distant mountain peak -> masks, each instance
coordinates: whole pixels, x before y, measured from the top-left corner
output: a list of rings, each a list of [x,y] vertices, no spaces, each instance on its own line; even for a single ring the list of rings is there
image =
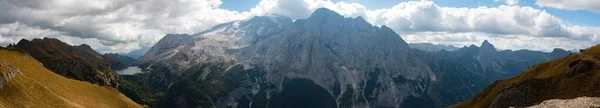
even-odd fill
[[[93,48],[90,48],[92,47],[86,44],[82,44],[80,45],[76,46],[78,45],[74,46],[77,47],[83,48],[87,50],[93,50]]]
[[[24,44],[30,42],[30,41],[26,39],[22,39],[16,44],[22,43],[20,44]]]
[[[79,48],[84,51],[88,51],[87,52],[92,54],[95,53],[99,53],[97,52],[92,48],[90,48],[92,47],[86,44],[82,44],[78,46],[74,46],[75,48]]]
[[[472,44],[470,45],[468,47],[466,46],[463,47],[467,48],[477,48],[477,46]]]
[[[565,50],[560,48],[554,48],[552,52],[569,52]]]
[[[484,45],[492,45],[491,42],[490,44],[488,40],[484,40],[482,43],[482,47]]]
[[[566,55],[570,54],[571,52],[565,50],[560,48],[555,48],[551,53],[550,51],[550,56],[552,56],[554,58],[558,58],[563,56]]]
[[[481,45],[480,47],[483,49],[487,49],[491,50],[496,51],[495,46],[494,48],[493,44],[489,43],[489,41],[488,40],[484,40]]]
[[[318,8],[320,9],[316,9],[311,15],[308,19],[313,19],[318,18],[316,19],[321,19],[325,17],[332,17],[343,18],[343,16],[336,12],[332,10],[325,8]]]

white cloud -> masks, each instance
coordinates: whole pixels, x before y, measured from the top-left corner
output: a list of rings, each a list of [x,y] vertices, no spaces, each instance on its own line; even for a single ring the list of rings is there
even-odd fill
[[[600,1],[598,0],[536,0],[535,4],[539,6],[545,7],[549,7],[553,8],[571,10],[587,10],[596,12],[600,13]]]
[[[406,41],[414,43],[430,43],[448,45],[452,45],[458,47],[473,45],[477,46],[481,45],[482,41],[487,40],[493,44],[497,49],[502,49],[517,50],[524,49],[549,52],[553,50],[553,48],[560,48],[564,49],[569,50],[580,48],[586,48],[590,47],[595,43],[589,43],[592,41],[585,41],[575,40],[567,38],[561,37],[535,37],[523,35],[505,35],[499,36],[495,35],[491,35],[483,33],[476,33],[470,32],[460,33],[438,32],[422,32],[418,33],[403,35],[402,36]]]
[[[515,5],[519,4],[520,0],[493,0],[496,2],[504,1],[505,4],[510,5]]]
[[[567,37],[577,39],[589,39],[596,35],[592,31],[599,28],[589,27],[566,25],[562,20],[542,10],[535,9],[530,7],[510,6],[502,5],[498,7],[457,8],[451,7],[440,7],[430,1],[421,1],[417,2],[408,2],[402,3],[390,9],[376,10],[373,16],[368,18],[376,24],[383,24],[387,25],[401,33],[407,33],[429,31],[467,32],[482,32],[492,34],[501,34],[526,35],[542,37]]]
[[[368,19],[373,23],[381,25],[387,25],[403,36],[417,36],[421,38],[405,39],[409,42],[417,42],[432,37],[428,37],[427,32],[444,33],[444,35],[440,34],[434,36],[443,38],[428,41],[445,44],[444,43],[463,46],[466,42],[470,44],[475,43],[471,39],[477,38],[477,42],[484,40],[479,38],[501,39],[506,40],[506,37],[513,37],[514,41],[520,41],[530,45],[521,45],[517,46],[509,41],[501,41],[496,44],[511,45],[499,48],[516,49],[520,49],[524,48],[540,50],[542,49],[549,50],[558,47],[570,49],[579,48],[585,48],[600,42],[597,38],[600,36],[600,27],[595,27],[571,25],[567,24],[560,19],[544,11],[530,7],[512,6],[503,5],[496,7],[458,8],[450,7],[441,7],[430,1],[413,1],[409,2],[404,2],[388,9],[375,10],[370,12]],[[553,40],[569,41],[566,43],[578,43],[574,44],[556,44]],[[523,41],[527,39],[544,41]],[[468,35],[469,38],[456,35]],[[457,39],[460,41],[452,41]]]
[[[132,49],[138,49],[142,47],[150,47],[167,33],[194,33],[211,27],[217,24],[247,18],[250,14],[246,12],[242,13],[217,8],[222,2],[218,0],[116,0],[1,0],[0,7],[0,24],[9,24],[17,22],[22,26],[28,26],[45,30],[54,31],[58,33],[53,35],[35,34],[27,35],[19,35],[2,33],[2,37],[10,37],[16,39],[34,37],[57,37],[55,35],[67,36],[88,39],[98,40],[99,45],[90,45],[96,49],[102,51],[126,52]]]
[[[23,38],[27,39],[31,39],[36,37],[37,36],[48,36],[53,37],[58,36],[61,34],[57,31],[56,31],[48,29],[43,29],[32,27],[15,22],[15,23],[0,24],[0,46],[5,46],[12,43],[14,44]]]
[[[357,3],[349,3],[342,1],[335,3],[330,1],[318,0],[262,0],[258,5],[250,10],[251,13],[255,15],[263,15],[267,13],[274,13],[289,17],[295,19],[301,19],[308,18],[312,12],[319,8],[325,7],[337,12],[345,16],[349,17],[366,16],[367,8]]]
[[[137,43],[133,42],[129,43],[116,43],[115,45],[107,46],[100,43],[104,40],[100,40],[93,38],[85,38],[87,39],[77,37],[62,35],[61,31],[57,31],[49,29],[45,29],[38,27],[33,27],[16,22],[14,23],[0,24],[0,46],[6,46],[9,44],[15,44],[22,39],[26,39],[31,40],[35,38],[42,38],[39,36],[54,38],[56,38],[68,44],[72,45],[76,45],[87,44],[91,46],[102,53],[115,52],[128,52],[132,50],[139,49],[142,47]]]

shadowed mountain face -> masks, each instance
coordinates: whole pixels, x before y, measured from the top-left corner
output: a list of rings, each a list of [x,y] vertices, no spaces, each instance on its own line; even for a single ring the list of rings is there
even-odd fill
[[[108,53],[103,55],[104,58],[109,61],[110,65],[113,70],[122,70],[127,68],[131,66],[131,65],[137,60],[128,56],[118,54],[114,53]]]
[[[551,53],[547,53],[538,51],[521,50],[513,51],[505,50],[507,51],[497,51],[493,45],[486,40],[485,40],[480,47],[472,45],[468,47],[464,47],[459,49],[455,51],[441,51],[435,52],[439,57],[450,59],[459,63],[476,72],[479,72],[488,78],[494,80],[506,78],[511,77],[517,75],[532,65],[566,56],[571,53],[561,49],[554,49]]]
[[[600,46],[596,45],[578,54],[570,54],[565,57],[547,62],[535,65],[527,69],[518,76],[507,79],[497,81],[487,87],[469,100],[463,102],[453,106],[454,107],[462,108],[467,107],[487,107],[498,108],[531,106],[550,99],[571,99],[584,96],[593,97],[600,97],[600,91],[597,90],[600,86],[598,79],[600,79],[600,50]],[[565,52],[556,50],[552,53],[563,53]]]
[[[63,76],[73,79],[90,82],[96,84],[109,86],[113,86],[113,87],[117,85],[117,74],[110,68],[109,63],[103,56],[99,54],[95,51],[89,46],[85,44],[78,46],[71,46],[57,39],[51,38],[44,38],[43,39],[23,40],[19,41],[14,47],[23,49],[29,53],[33,57],[45,65],[43,66]]]
[[[285,107],[297,105],[317,105],[308,107],[398,107],[402,106],[429,107],[442,107],[466,99],[484,86],[488,81],[477,72],[471,71],[453,61],[442,59],[423,51],[410,49],[407,43],[397,34],[386,26],[377,27],[367,23],[362,17],[346,18],[328,9],[322,8],[316,10],[309,18],[293,21],[289,18],[276,15],[258,16],[250,19],[218,25],[209,30],[195,34],[169,34],[162,39],[135,63],[149,72],[126,77],[128,85],[141,85],[132,87],[124,87],[122,91],[136,91],[141,89],[145,92],[133,92],[128,94],[138,96],[142,102],[157,106],[186,107],[206,106],[235,107]],[[298,95],[300,87],[309,90],[305,95]],[[311,104],[312,99],[318,100],[323,104]],[[306,101],[284,101],[288,100],[311,99]],[[145,97],[163,101],[153,102]],[[143,95],[163,93],[165,95]]]

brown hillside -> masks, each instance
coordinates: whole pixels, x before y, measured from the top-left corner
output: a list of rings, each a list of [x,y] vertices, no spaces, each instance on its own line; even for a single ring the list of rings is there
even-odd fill
[[[518,76],[503,80],[499,80],[487,87],[469,100],[463,102],[450,107],[464,108],[462,107],[474,107],[478,108],[489,107],[498,108],[530,106],[541,103],[545,100],[554,99],[571,99],[584,96],[593,97],[599,97],[600,95],[600,68],[600,45],[596,45],[578,54],[571,54],[566,57],[552,61],[532,66],[523,72]]]
[[[110,87],[96,85],[86,82],[69,79],[54,73],[47,69],[39,62],[28,54],[21,50],[13,49],[0,48],[0,107],[17,108],[69,108],[73,107],[78,108],[84,107],[91,108],[137,108],[142,106],[137,104],[117,91],[118,90]]]

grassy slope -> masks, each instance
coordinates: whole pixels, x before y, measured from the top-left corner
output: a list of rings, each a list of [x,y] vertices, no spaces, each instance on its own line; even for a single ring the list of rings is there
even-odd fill
[[[142,107],[117,91],[117,89],[95,85],[87,82],[78,81],[66,78],[48,70],[42,66],[42,64],[33,58],[21,59],[27,54],[22,51],[6,49],[0,48],[0,61],[7,65],[11,65],[23,72],[12,79],[0,92],[0,107],[14,107],[18,108],[27,107],[59,107],[63,108],[68,107],[83,107],[106,108],[131,108]],[[0,72],[5,72],[5,66],[0,67]]]
[[[491,106],[495,99],[497,101],[500,93],[510,94],[502,99],[500,99],[499,103],[512,106],[530,106],[549,99],[567,99],[585,96],[600,96],[600,91],[596,89],[600,87],[600,74],[600,69],[596,68],[586,73],[582,73],[571,77],[567,77],[566,73],[569,63],[574,60],[581,59],[593,60],[597,63],[600,63],[600,45],[593,46],[586,51],[579,54],[572,54],[566,57],[535,65],[527,69],[518,76],[511,78],[497,81],[487,87],[469,100],[463,102],[449,107],[456,107],[460,108],[469,107],[481,108]],[[505,93],[505,91],[509,91],[513,93]]]

